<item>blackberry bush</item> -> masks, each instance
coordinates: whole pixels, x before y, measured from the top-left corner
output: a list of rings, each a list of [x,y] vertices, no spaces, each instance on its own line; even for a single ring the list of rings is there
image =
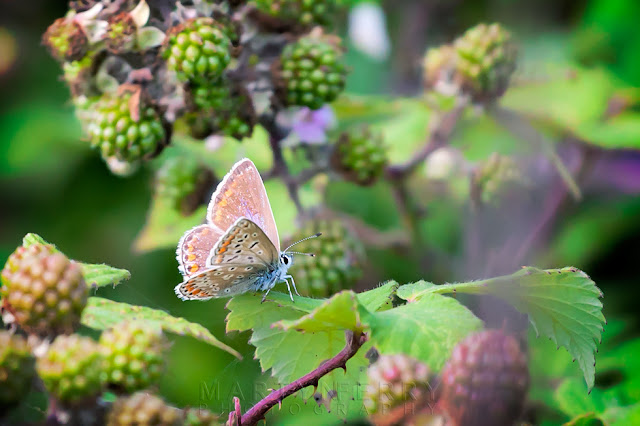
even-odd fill
[[[337,144],[334,149],[333,158],[334,167],[347,179],[362,185],[369,185],[373,183],[382,176],[387,160],[387,150],[381,133],[373,131],[367,127],[361,127],[342,134],[339,139]]]
[[[213,177],[210,171],[191,157],[180,156],[169,158],[162,166],[157,173],[156,180],[156,192],[158,196],[171,204],[173,208],[185,214],[189,214],[195,210],[205,199],[209,192],[212,182]]]
[[[20,402],[28,393],[31,388],[32,381],[35,375],[35,361],[32,355],[26,341],[22,336],[16,335],[4,330],[0,330],[0,410],[6,409]]]
[[[259,12],[264,23],[276,27],[294,27],[309,28],[316,25],[331,26],[337,7],[336,0],[276,0],[272,1],[268,0],[254,0],[252,3]],[[264,21],[270,18],[269,23]]]
[[[106,422],[107,426],[135,426],[150,425],[177,426],[182,424],[182,415],[181,410],[167,405],[162,399],[154,395],[142,392],[136,392],[133,395],[119,398],[112,406],[108,414]]]
[[[69,334],[76,330],[80,323],[80,316],[87,302],[88,290],[79,265],[62,254],[55,252],[52,246],[39,244],[35,244],[28,247],[20,247],[9,257],[2,272],[2,286],[0,290],[4,309],[9,312],[18,326],[29,333],[45,336],[46,335]]]

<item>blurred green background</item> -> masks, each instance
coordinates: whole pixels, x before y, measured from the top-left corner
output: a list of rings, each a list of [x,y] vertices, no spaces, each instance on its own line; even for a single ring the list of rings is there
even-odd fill
[[[272,386],[260,373],[245,334],[224,336],[225,299],[192,304],[179,301],[172,290],[180,280],[173,248],[139,254],[132,249],[134,240],[144,225],[152,193],[152,171],[148,168],[127,179],[114,177],[84,141],[57,64],[39,43],[41,35],[52,21],[66,13],[67,3],[61,0],[31,0],[27,2],[2,2],[0,19],[0,259],[6,258],[20,243],[25,233],[34,232],[59,246],[69,257],[92,263],[105,263],[132,271],[132,280],[114,289],[100,289],[100,296],[161,309],[205,325],[219,338],[246,355],[242,361],[193,339],[175,338],[167,375],[163,379],[161,391],[169,401],[181,406],[206,404],[213,411],[227,411],[233,395],[239,395],[246,406]],[[346,92],[353,94],[417,95],[421,92],[420,61],[426,48],[448,42],[478,22],[500,22],[513,31],[523,51],[516,81],[533,77],[550,63],[572,63],[603,70],[622,87],[640,87],[640,33],[637,29],[640,3],[635,0],[554,1],[550,0],[412,1],[384,2],[392,48],[390,57],[379,63],[352,47],[346,57],[352,70]],[[549,245],[539,250],[534,262],[541,267],[576,266],[588,272],[605,294],[605,316],[622,321],[628,336],[637,334],[637,261],[640,243],[640,182],[633,186],[634,164],[640,171],[640,131],[631,140],[624,155],[630,164],[625,187],[607,186],[586,191],[583,202],[570,204],[556,220]],[[390,194],[385,185],[363,190],[337,183],[330,191],[333,206],[354,214],[380,228],[395,228],[400,220],[389,206]],[[437,282],[465,278],[463,271],[454,275],[436,264],[424,275],[411,256],[379,250],[369,250],[371,272],[359,287],[370,288],[386,278],[405,282],[422,278]],[[433,200],[426,232],[431,244],[446,254],[461,255],[462,214],[457,203]],[[464,133],[465,143],[481,157],[491,151],[476,146],[496,137],[489,129],[486,134]],[[282,207],[272,200],[280,226],[293,210],[284,198]],[[346,35],[347,18],[339,26]],[[213,386],[219,386],[217,395],[211,394]],[[581,107],[567,101],[567,108]]]

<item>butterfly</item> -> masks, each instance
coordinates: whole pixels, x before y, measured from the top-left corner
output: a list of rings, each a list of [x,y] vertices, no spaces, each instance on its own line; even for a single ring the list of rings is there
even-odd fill
[[[281,252],[277,227],[262,179],[253,162],[246,158],[237,162],[220,183],[213,194],[207,210],[207,223],[188,230],[179,241],[176,255],[184,281],[175,287],[175,293],[181,300],[207,300],[213,298],[228,297],[251,291],[266,291],[262,299],[263,303],[271,289],[279,282],[286,282],[292,302],[293,300],[289,281],[298,295],[294,280],[287,272],[293,263],[293,254],[311,254],[286,251],[296,243]],[[301,241],[321,235],[316,234]]]

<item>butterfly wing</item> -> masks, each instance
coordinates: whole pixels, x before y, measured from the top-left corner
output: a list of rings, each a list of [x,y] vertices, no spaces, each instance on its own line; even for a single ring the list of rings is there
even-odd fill
[[[252,161],[246,158],[237,162],[218,186],[209,203],[207,214],[207,221],[222,233],[229,229],[238,219],[243,217],[247,218],[259,226],[275,247],[278,253],[280,249],[280,245],[278,233],[274,217],[261,176]]]
[[[181,274],[186,278],[205,270],[206,268],[206,262],[213,248],[222,235],[217,229],[207,224],[192,228],[186,232],[180,240],[176,252],[176,257],[178,261]]]
[[[246,218],[240,218],[230,227],[228,231],[217,243],[206,262],[207,267],[213,267],[217,265],[228,264],[240,264],[247,265],[258,264],[268,268],[279,264],[279,252],[270,239],[256,223]]]
[[[279,263],[279,253],[271,241],[257,224],[246,218],[240,218],[231,226],[226,234],[219,239],[206,262],[206,269],[202,272],[189,277],[175,288],[176,295],[183,300],[205,300],[218,297],[227,297],[258,289],[266,281],[270,281]]]

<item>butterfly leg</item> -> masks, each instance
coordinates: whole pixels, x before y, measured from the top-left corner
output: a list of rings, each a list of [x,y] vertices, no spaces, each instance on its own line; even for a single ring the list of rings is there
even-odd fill
[[[299,296],[301,295],[298,292],[293,276],[289,275],[287,275],[283,278],[288,279],[286,278],[291,279],[291,283],[294,289],[295,293]]]
[[[290,297],[292,302],[294,301],[293,296],[292,294],[290,285],[287,279],[287,276],[283,277],[282,278],[285,283],[286,283]],[[295,286],[294,287],[295,289]]]
[[[265,292],[261,301],[262,304],[265,300],[266,300],[267,296],[271,289],[271,288],[272,287],[268,288],[266,292]]]

